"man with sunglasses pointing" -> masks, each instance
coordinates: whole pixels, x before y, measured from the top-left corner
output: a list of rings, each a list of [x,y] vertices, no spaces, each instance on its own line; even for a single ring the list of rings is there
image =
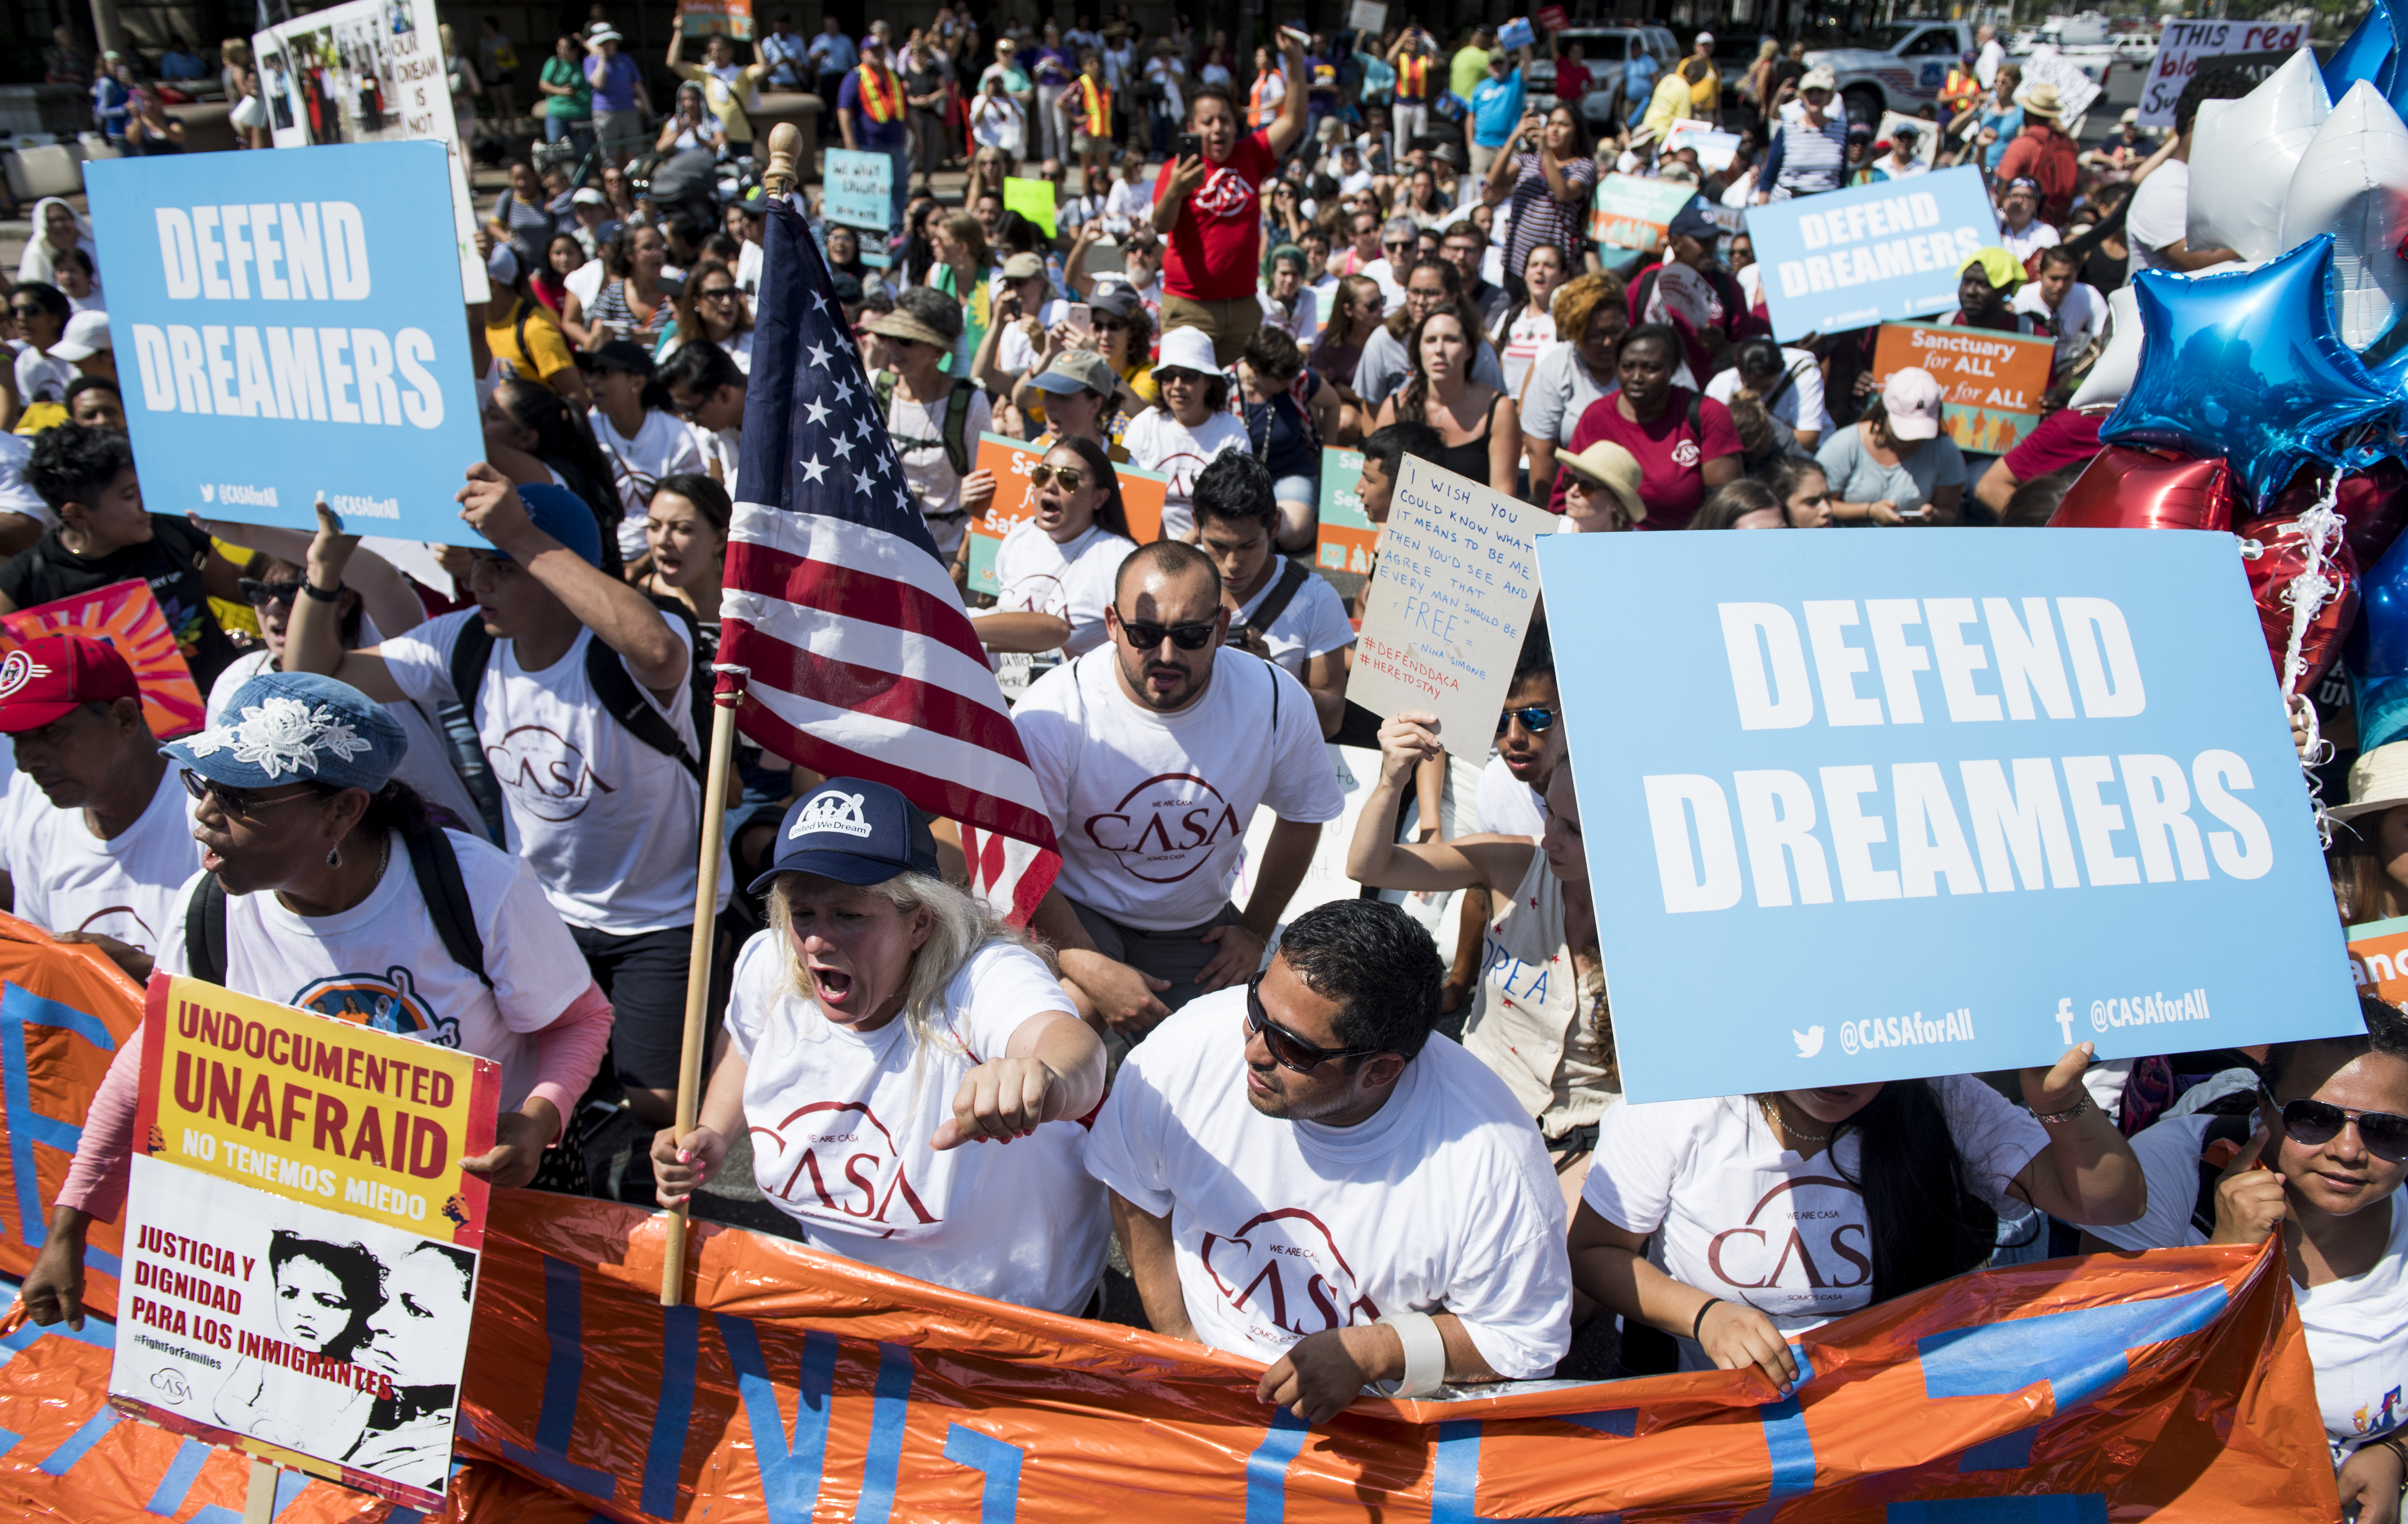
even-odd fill
[[[1296,918],[1260,978],[1192,1002],[1129,1055],[1090,1133],[1085,1165],[1112,1190],[1113,1222],[1154,1330],[1269,1362],[1256,1396],[1311,1424],[1326,1423],[1372,1384],[1390,1396],[1425,1397],[1443,1384],[1547,1377],[1568,1348],[1572,1294],[1560,1200],[1537,1133],[1501,1080],[1434,1028],[1443,970],[1431,937],[1396,906],[1358,899],[1332,901]]]
[[[1105,621],[1111,643],[1057,667],[1031,685],[1012,714],[1055,827],[1064,865],[1032,924],[1058,951],[1064,981],[1082,999],[1082,1014],[1131,1042],[1194,997],[1251,979],[1327,822],[1343,807],[1311,696],[1282,668],[1226,645],[1228,618],[1215,565],[1195,547],[1166,540],[1139,549],[1121,565]],[[1231,901],[1248,825],[1262,805],[1278,817],[1259,860],[1251,865],[1254,888],[1242,914]]]

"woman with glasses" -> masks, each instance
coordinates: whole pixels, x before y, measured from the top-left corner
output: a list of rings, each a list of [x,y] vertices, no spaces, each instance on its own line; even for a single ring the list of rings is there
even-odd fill
[[[2356,1503],[2359,1520],[2399,1520],[2408,1410],[2398,1399],[2408,1379],[2408,1017],[2383,1000],[2360,997],[2364,1033],[2275,1044],[2266,1051],[2255,1086],[2236,1089],[2186,1114],[2166,1117],[2134,1135],[2130,1145],[2148,1179],[2148,1209],[2137,1220],[2084,1233],[2083,1253],[2211,1244],[2254,1245],[2281,1233],[2344,1509]],[[2202,1165],[2222,1166],[2212,1191],[2203,1186]]]
[[[222,542],[251,551],[237,584],[242,597],[251,608],[265,644],[240,656],[223,671],[206,695],[205,722],[219,726],[243,686],[262,674],[282,671],[294,604],[302,593],[309,535],[305,531],[194,519],[199,527]],[[405,699],[383,707],[403,731],[408,746],[394,775],[415,790],[445,827],[480,833],[484,828],[479,809],[453,763],[451,742],[433,709]],[[344,650],[357,650],[424,623],[425,611],[405,576],[372,551],[361,550],[347,566],[337,595],[337,619]]]
[[[1545,831],[1535,843],[1526,836],[1468,834],[1446,841],[1404,845],[1392,840],[1400,802],[1421,765],[1443,755],[1427,713],[1408,712],[1380,726],[1381,775],[1363,809],[1347,859],[1347,876],[1369,887],[1439,894],[1456,889],[1484,888],[1498,909],[1486,932],[1481,965],[1481,997],[1463,1028],[1463,1045],[1503,1079],[1544,1139],[1562,1190],[1566,1221],[1576,1204],[1601,1118],[1621,1091],[1570,766],[1558,759],[1545,784]],[[1552,707],[1510,709],[1498,724],[1500,743],[1515,725],[1541,738],[1559,722]]]
[[[656,358],[665,359],[683,343],[699,337],[719,347],[749,376],[753,338],[752,315],[732,270],[721,260],[705,257],[691,269],[672,305],[677,314],[664,338]]]
[[[165,747],[191,794],[202,868],[179,900],[188,922],[220,930],[166,937],[155,961],[158,970],[207,978],[243,994],[366,1022],[380,1029],[497,1060],[503,1074],[494,1148],[462,1164],[499,1186],[533,1182],[608,1046],[612,1015],[566,928],[524,863],[475,836],[435,827],[416,793],[394,777],[408,741],[384,709],[351,686],[313,674],[270,673],[252,678],[229,700],[223,722]],[[140,1042],[124,1042],[94,1098],[40,1258],[23,1287],[27,1311],[38,1323],[80,1326],[83,1244],[90,1221],[116,1219],[124,1198],[139,1085]]]
[[[1040,672],[1106,642],[1105,611],[1111,605],[1116,574],[1125,557],[1134,550],[1116,474],[1105,451],[1089,438],[1065,437],[1053,443],[1027,476],[1030,516],[1013,523],[995,554],[995,575],[1000,590],[994,611],[972,614],[972,625],[1006,680],[1006,694],[1016,697]]]
[[[1109,1230],[1103,1187],[1085,1172],[1086,1118],[1104,1095],[1105,1050],[1060,985],[1044,949],[941,876],[928,818],[885,784],[838,778],[794,805],[778,832],[776,855],[753,889],[768,892],[770,927],[747,941],[737,960],[724,1045],[693,1131],[661,1130],[651,1152],[660,1203],[675,1207],[720,1170],[736,1140],[751,1134],[752,1168],[766,1198],[796,1219],[810,1246],[900,1274],[1038,1310],[1076,1316],[1092,1311],[1104,1266]],[[826,1115],[875,1119],[875,1126],[828,1125]]]
[[[1213,340],[1202,328],[1183,327],[1165,333],[1152,377],[1160,389],[1161,404],[1147,409],[1130,422],[1122,438],[1133,466],[1168,476],[1163,521],[1164,538],[1193,542],[1197,534],[1191,501],[1194,480],[1211,457],[1226,450],[1250,448],[1247,425],[1227,411],[1229,383],[1215,361]]]
[[[73,363],[47,352],[60,342],[72,309],[66,295],[57,287],[42,282],[22,282],[9,294],[8,304],[22,348],[16,356],[14,368],[17,392],[22,404],[29,407],[37,402],[57,403],[79,373]]]
[[[595,346],[612,338],[630,338],[652,348],[673,320],[672,294],[662,277],[667,259],[667,242],[659,228],[633,222],[611,238],[605,258],[610,272],[586,316]]]

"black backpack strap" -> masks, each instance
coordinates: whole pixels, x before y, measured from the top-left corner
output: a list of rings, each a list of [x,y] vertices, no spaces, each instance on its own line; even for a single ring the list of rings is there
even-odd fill
[[[457,699],[468,716],[472,728],[476,724],[477,698],[488,667],[494,640],[486,630],[481,620],[473,613],[458,628],[450,656],[448,671]]]
[[[673,725],[645,697],[616,650],[595,636],[588,641],[584,664],[588,680],[604,709],[644,744],[680,762],[699,784],[704,783],[705,767],[676,733]]]
[[[187,902],[184,929],[187,972],[192,977],[212,985],[223,985],[226,974],[226,894],[214,874],[203,874]]]
[[[424,831],[404,833],[411,866],[421,895],[447,954],[460,966],[476,973],[490,991],[494,984],[486,970],[484,948],[453,845],[443,829],[436,826]]]
[[[1702,405],[1703,397],[1701,392],[1691,392],[1687,407],[1687,420],[1690,430],[1697,439],[1701,451],[1703,442],[1702,417]]]
[[[946,410],[940,426],[940,436],[951,465],[957,476],[966,476],[970,473],[973,464],[967,425],[974,387],[967,381],[957,380],[948,396]]]
[[[1297,560],[1283,558],[1283,569],[1278,579],[1262,602],[1245,622],[1245,627],[1255,639],[1267,640],[1270,628],[1283,613],[1311,573]]]

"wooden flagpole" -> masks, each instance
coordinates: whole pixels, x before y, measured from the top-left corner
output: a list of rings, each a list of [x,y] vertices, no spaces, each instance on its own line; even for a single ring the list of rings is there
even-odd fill
[[[704,1043],[716,927],[716,886],[723,847],[728,778],[736,737],[736,711],[742,698],[745,671],[723,669],[713,695],[713,719],[707,757],[695,913],[691,947],[675,1124],[681,1138],[695,1127],[703,1081]],[[682,1205],[666,1213],[667,1234],[663,1261],[660,1304],[672,1307],[682,1301],[689,1211]],[[768,135],[769,163],[763,178],[765,191],[771,198],[785,195],[793,189],[801,135],[792,124],[781,123]]]

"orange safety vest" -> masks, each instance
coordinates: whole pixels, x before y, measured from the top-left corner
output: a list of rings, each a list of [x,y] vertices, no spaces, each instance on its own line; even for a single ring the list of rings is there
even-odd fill
[[[1093,138],[1109,138],[1111,135],[1110,119],[1111,92],[1091,77],[1082,73],[1079,79],[1082,97],[1080,115],[1083,131]]]
[[[1982,93],[1982,88],[1974,72],[1953,66],[1949,71],[1940,95],[1940,104],[1952,111],[1960,111]]]
[[[1257,77],[1250,90],[1248,115],[1248,124],[1251,129],[1264,128],[1276,108],[1266,108],[1263,99],[1264,88],[1275,75],[1266,74]]]
[[[1409,53],[1400,59],[1398,65],[1398,83],[1396,93],[1398,100],[1418,102],[1425,100],[1428,64],[1427,57],[1418,53]]]
[[[859,99],[864,111],[871,122],[882,124],[901,121],[903,108],[899,87],[892,72],[875,68],[865,62],[856,67],[859,83]]]

